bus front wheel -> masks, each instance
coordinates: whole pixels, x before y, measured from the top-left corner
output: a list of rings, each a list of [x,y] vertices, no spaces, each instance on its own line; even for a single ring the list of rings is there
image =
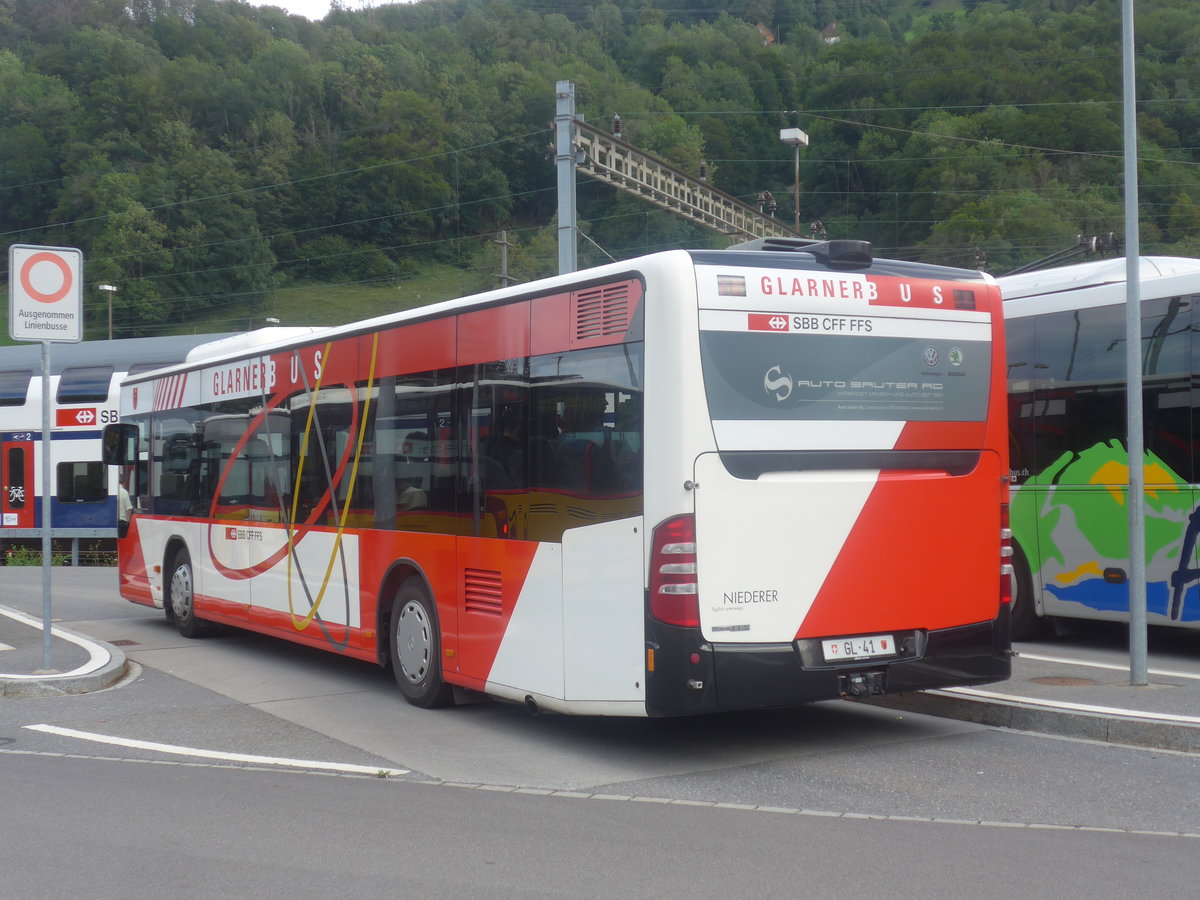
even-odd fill
[[[201,637],[207,630],[206,623],[196,617],[194,602],[194,577],[189,555],[186,549],[180,549],[175,555],[169,568],[170,574],[166,607],[168,618],[174,621],[177,629],[182,636],[189,638]]]
[[[436,607],[420,579],[414,577],[406,580],[400,587],[393,601],[390,622],[390,644],[392,668],[401,691],[410,704],[423,708],[432,708],[448,705],[452,699],[452,688],[441,679],[441,666],[440,631],[438,625]]]

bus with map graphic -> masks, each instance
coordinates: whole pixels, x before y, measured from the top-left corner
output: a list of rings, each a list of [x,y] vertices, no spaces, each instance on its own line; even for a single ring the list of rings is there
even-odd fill
[[[133,516],[119,547],[120,591],[131,601],[162,609],[184,636],[200,636],[217,624],[261,632],[391,668],[405,699],[422,708],[449,704],[474,692],[556,713],[663,717],[788,706],[819,700],[991,682],[1009,677],[1008,476],[1001,297],[990,275],[876,257],[864,241],[771,241],[722,251],[676,250],[374,318],[289,340],[197,354],[186,364],[127,378],[122,387],[122,422],[106,432],[106,459],[133,478]]]
[[[1053,618],[1129,621],[1128,454],[1126,448],[1126,260],[1110,259],[999,278],[1007,327],[1014,584],[1013,625],[1015,637],[1032,636]],[[1149,625],[1200,628],[1200,563],[1196,536],[1200,527],[1200,405],[1197,401],[1197,372],[1200,368],[1200,259],[1143,257],[1140,261],[1147,611]]]

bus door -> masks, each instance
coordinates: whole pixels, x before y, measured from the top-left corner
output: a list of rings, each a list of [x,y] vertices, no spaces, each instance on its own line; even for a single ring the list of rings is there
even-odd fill
[[[459,673],[473,679],[499,678],[504,684],[562,698],[561,621],[560,550],[544,547],[537,569],[533,564],[540,545],[526,539],[529,492],[524,446],[529,414],[529,305],[518,304],[463,316],[458,334],[459,376],[457,411],[462,439],[457,446],[459,528],[457,534]],[[545,629],[545,653],[523,659],[517,669],[496,661],[519,604],[546,603],[537,616],[525,620]]]
[[[701,629],[714,642],[753,643],[863,636],[876,639],[874,646],[858,647],[855,655],[894,655],[905,634],[914,642],[919,631],[993,620],[999,611],[998,566],[1003,455],[985,446],[994,363],[985,284],[971,285],[982,294],[979,308],[905,308],[867,301],[896,290],[883,279],[862,285],[862,274],[836,274],[838,295],[863,298],[813,304],[811,297],[767,296],[741,299],[772,277],[747,273],[744,283],[740,280],[729,295],[712,297],[700,313],[702,375],[718,451],[699,454],[694,463],[695,540]],[[830,649],[822,659],[823,640],[812,640],[813,665],[828,664]]]
[[[34,488],[34,446],[32,433],[5,433],[0,440],[0,484],[2,488],[0,499],[0,510],[3,528],[36,528],[36,492]]]

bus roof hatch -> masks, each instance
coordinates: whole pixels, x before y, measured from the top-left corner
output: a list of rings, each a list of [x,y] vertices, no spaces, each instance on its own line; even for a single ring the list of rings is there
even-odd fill
[[[873,260],[873,246],[867,241],[842,239],[822,241],[814,241],[802,238],[776,237],[767,237],[731,246],[727,249],[733,251],[753,251],[802,252],[810,254],[825,266],[837,269],[854,269],[871,267]]]

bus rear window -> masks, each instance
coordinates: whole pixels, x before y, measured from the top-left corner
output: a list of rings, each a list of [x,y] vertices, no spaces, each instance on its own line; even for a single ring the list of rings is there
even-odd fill
[[[794,421],[869,420],[878,421],[984,421],[987,409],[990,368],[990,344],[986,341],[900,336],[883,337],[702,331],[701,336],[702,368],[712,420]]]

